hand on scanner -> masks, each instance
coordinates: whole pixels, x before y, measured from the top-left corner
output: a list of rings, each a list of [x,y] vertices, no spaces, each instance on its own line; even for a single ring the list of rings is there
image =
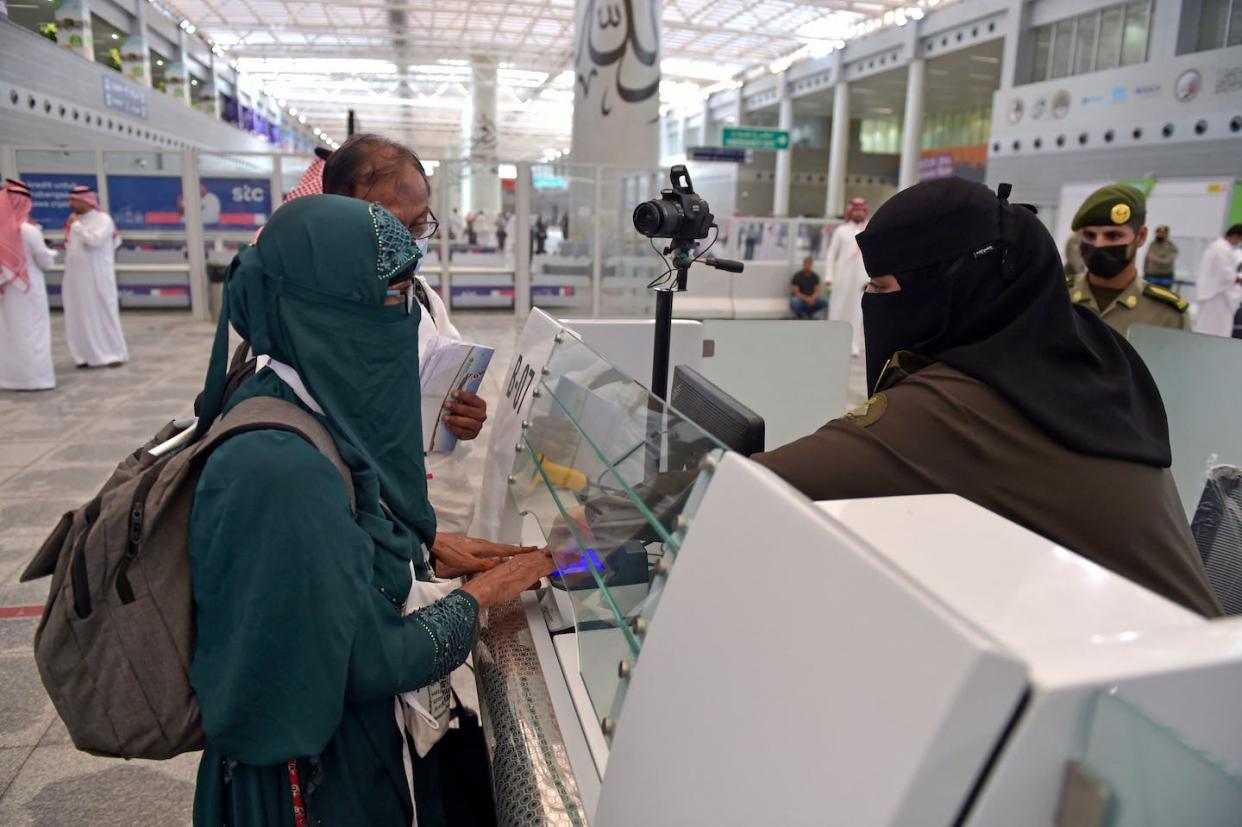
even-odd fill
[[[545,549],[525,551],[498,565],[489,571],[474,576],[461,588],[477,600],[481,610],[501,604],[538,585],[539,581],[554,572],[555,564],[550,553]]]
[[[503,559],[538,551],[538,546],[515,546],[497,543],[462,535],[438,533],[431,549],[436,575],[442,578],[451,578],[493,570]]]

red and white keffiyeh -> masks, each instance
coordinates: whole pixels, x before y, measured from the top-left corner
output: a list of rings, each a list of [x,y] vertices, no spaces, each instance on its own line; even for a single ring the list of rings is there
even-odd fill
[[[297,186],[288,192],[284,197],[284,204],[296,198],[309,195],[323,194],[323,173],[325,165],[324,159],[316,157],[308,167]]]
[[[17,284],[19,289],[25,292],[29,290],[29,277],[21,228],[29,216],[31,207],[30,191],[26,185],[16,181],[6,181],[0,199],[0,295],[9,284]]]
[[[90,206],[96,210],[102,210],[97,193],[91,187],[80,185],[75,187],[70,191],[69,200],[71,204],[76,201]],[[67,245],[73,222],[74,213],[71,213],[64,226],[64,237]],[[113,231],[113,239],[119,238],[119,232],[114,226]]]

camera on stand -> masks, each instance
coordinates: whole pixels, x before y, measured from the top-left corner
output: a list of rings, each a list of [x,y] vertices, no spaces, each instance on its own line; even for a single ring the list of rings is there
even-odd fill
[[[662,190],[659,198],[640,203],[634,210],[633,223],[636,230],[643,235],[652,238],[686,239],[691,241],[705,239],[715,223],[707,202],[695,193],[687,168],[681,164],[670,169],[670,181],[672,188]]]
[[[674,293],[687,290],[688,271],[691,264],[699,262],[724,271],[740,273],[744,270],[741,262],[707,256],[706,251],[696,254],[698,242],[708,237],[709,232],[716,224],[707,202],[695,192],[688,170],[684,165],[674,165],[669,172],[671,188],[662,190],[659,198],[648,200],[636,206],[633,213],[633,225],[639,233],[649,238],[667,238],[670,242],[663,252],[664,256],[672,255],[668,272],[677,274],[671,283],[652,285],[656,293],[656,311],[651,392],[663,400],[667,395],[669,354]]]

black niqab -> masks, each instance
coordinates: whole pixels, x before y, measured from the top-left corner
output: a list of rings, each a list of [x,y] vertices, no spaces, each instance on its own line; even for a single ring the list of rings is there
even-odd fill
[[[863,310],[869,374],[899,350],[909,350],[952,367],[992,387],[1063,447],[1084,454],[1168,467],[1171,461],[1166,413],[1154,380],[1133,348],[1089,309],[1070,302],[1056,243],[1032,211],[1011,205],[981,185],[954,178],[923,183],[899,193],[878,210],[858,240],[869,275],[895,274],[903,289],[897,293],[864,295]]]

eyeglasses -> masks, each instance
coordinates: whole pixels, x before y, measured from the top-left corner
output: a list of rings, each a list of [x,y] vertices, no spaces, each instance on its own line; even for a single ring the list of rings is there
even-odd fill
[[[439,226],[439,222],[429,207],[423,217],[409,228],[411,238],[417,241],[431,238],[438,232]]]

